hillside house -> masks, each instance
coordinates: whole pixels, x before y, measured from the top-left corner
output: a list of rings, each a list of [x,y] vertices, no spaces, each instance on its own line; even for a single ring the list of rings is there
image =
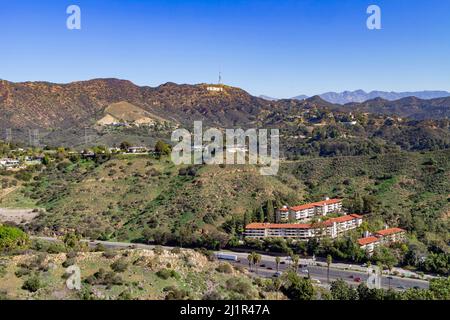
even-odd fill
[[[393,243],[397,243],[405,241],[406,235],[406,231],[400,228],[385,228],[387,229],[380,230],[369,236],[358,239],[358,243],[362,249],[364,249],[369,255],[373,254],[374,250],[377,246],[384,245],[389,245]]]
[[[285,206],[277,210],[277,222],[297,221],[298,222],[311,220],[310,219],[315,216],[325,216],[331,213],[342,213],[342,199],[331,199],[327,198],[322,201],[295,206],[291,207]]]
[[[149,152],[149,149],[147,147],[141,146],[135,146],[133,147],[129,147],[127,150],[128,153],[145,153]]]
[[[245,237],[254,239],[269,238],[289,238],[299,240],[308,240],[312,238],[320,238],[325,237],[334,239],[343,234],[358,227],[362,224],[363,217],[354,213],[336,218],[332,218],[322,222],[310,224],[312,223],[281,223],[276,224],[272,223],[252,223],[246,226],[245,231]]]
[[[3,159],[0,159],[0,167],[6,169],[11,169],[16,168],[20,166],[20,161],[15,159],[7,158]]]

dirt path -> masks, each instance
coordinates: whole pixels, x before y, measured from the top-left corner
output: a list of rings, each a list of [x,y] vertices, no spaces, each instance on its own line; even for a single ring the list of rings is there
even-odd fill
[[[4,189],[4,190],[0,192],[0,199],[4,198],[5,197],[9,194],[17,190],[20,186],[14,186],[16,187],[8,188],[9,189]]]
[[[33,212],[34,209],[12,209],[0,208],[0,222],[13,222],[17,224],[25,224],[29,222],[36,217],[39,213],[40,212]]]

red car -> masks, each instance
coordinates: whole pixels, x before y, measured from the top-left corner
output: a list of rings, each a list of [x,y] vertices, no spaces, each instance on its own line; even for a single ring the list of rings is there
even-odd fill
[[[361,282],[361,278],[359,277],[355,277],[354,280],[356,282]]]

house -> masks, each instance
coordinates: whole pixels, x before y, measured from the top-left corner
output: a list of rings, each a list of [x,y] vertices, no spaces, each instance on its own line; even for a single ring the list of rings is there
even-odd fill
[[[7,158],[3,159],[0,159],[0,167],[1,167],[5,169],[10,169],[18,167],[20,165],[20,161],[15,159]]]
[[[322,237],[335,238],[342,234],[359,227],[362,223],[363,217],[354,213],[336,218],[332,218],[322,222],[314,223],[276,223],[253,223],[246,225],[244,237],[257,239],[264,238],[269,238],[273,237],[278,238],[289,238],[299,240],[308,240],[312,238],[320,238]]]
[[[150,150],[146,147],[140,146],[134,146],[136,147],[131,147],[127,148],[127,152],[130,153],[146,153]]]
[[[331,199],[327,198],[322,201],[295,206],[292,207],[284,206],[277,211],[277,218],[279,222],[294,221],[300,222],[302,221],[306,221],[315,216],[325,216],[330,213],[340,213],[342,210],[342,199]]]
[[[376,232],[372,235],[368,236],[358,239],[358,243],[361,249],[364,249],[370,256],[376,247],[380,245],[389,245],[393,243],[397,243],[405,241],[406,235],[406,231],[400,228],[385,228],[387,229],[380,230]]]
[[[111,153],[120,153],[121,151],[121,149],[117,147],[112,147],[108,148],[108,151]]]

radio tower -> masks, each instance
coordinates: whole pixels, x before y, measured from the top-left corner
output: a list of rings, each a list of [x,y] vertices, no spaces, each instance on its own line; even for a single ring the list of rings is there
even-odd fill
[[[218,84],[221,85],[222,83],[222,78],[221,71],[219,71],[219,73]]]

